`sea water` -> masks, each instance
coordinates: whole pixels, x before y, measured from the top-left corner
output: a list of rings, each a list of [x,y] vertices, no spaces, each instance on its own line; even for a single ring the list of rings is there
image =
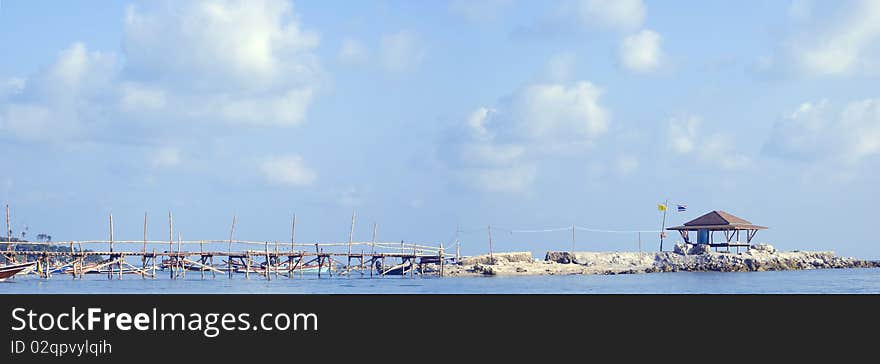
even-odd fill
[[[127,275],[121,280],[115,278],[109,281],[105,275],[87,275],[83,280],[57,275],[47,280],[34,276],[20,276],[0,283],[0,294],[34,293],[38,294],[97,293],[158,294],[182,293],[307,294],[451,294],[459,293],[484,294],[560,294],[703,293],[880,293],[880,268],[864,269],[834,269],[764,272],[686,272],[610,275],[520,276],[500,277],[387,277],[361,278],[356,274],[351,277],[318,278],[314,276],[296,277],[292,279],[281,277],[270,279],[252,276],[248,279],[240,275],[229,278],[224,275],[202,279],[198,273],[189,273],[185,279],[170,280],[167,276],[156,279],[142,279],[138,276]]]

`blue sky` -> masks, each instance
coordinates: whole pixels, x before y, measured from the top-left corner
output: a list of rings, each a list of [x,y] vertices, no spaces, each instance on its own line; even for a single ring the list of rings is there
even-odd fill
[[[495,249],[543,251],[570,248],[569,233],[524,234],[504,231],[575,226],[614,230],[657,230],[661,220],[655,205],[665,199],[688,204],[688,212],[669,215],[670,226],[717,208],[770,227],[756,238],[784,249],[830,249],[849,256],[880,257],[875,234],[880,136],[880,95],[876,86],[880,69],[880,4],[869,1],[830,2],[636,1],[368,1],[333,4],[318,1],[66,2],[6,0],[0,6],[0,200],[13,206],[13,229],[52,234],[54,240],[103,239],[107,234],[107,214],[113,212],[117,237],[140,238],[143,212],[151,215],[150,237],[168,236],[163,220],[170,208],[183,238],[226,238],[233,213],[238,216],[237,236],[254,240],[287,240],[292,213],[298,213],[298,241],[346,241],[351,211],[358,211],[355,239],[369,240],[372,222],[378,223],[380,241],[450,242],[460,225],[463,254],[486,251],[486,225],[496,226]],[[577,232],[578,250],[634,250],[635,234]],[[656,235],[644,234],[643,246],[656,247]]]

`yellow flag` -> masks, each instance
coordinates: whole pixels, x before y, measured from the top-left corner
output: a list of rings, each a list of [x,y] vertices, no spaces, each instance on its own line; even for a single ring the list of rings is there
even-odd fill
[[[667,210],[667,206],[664,204],[658,204],[657,206],[659,211],[665,211]]]

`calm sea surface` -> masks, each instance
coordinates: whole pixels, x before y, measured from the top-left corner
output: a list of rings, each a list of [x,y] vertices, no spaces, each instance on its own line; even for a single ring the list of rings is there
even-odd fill
[[[771,272],[727,273],[704,272],[696,273],[684,272],[604,276],[600,275],[570,275],[566,276],[405,278],[396,277],[376,278],[322,278],[310,277],[289,279],[282,277],[270,281],[260,278],[245,279],[241,276],[229,280],[226,276],[201,280],[197,274],[189,274],[185,279],[171,280],[166,277],[144,280],[135,276],[127,276],[122,280],[107,280],[105,275],[90,275],[82,280],[73,280],[68,277],[55,276],[48,280],[27,276],[0,283],[0,294],[29,293],[45,294],[54,293],[245,293],[253,294],[286,293],[370,294],[375,293],[396,293],[409,294],[432,293],[527,293],[531,294],[560,293],[568,294],[645,293],[880,293],[880,268],[865,269],[841,269]]]

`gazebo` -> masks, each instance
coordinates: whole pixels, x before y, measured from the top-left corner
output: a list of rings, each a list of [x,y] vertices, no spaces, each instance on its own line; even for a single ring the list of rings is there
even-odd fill
[[[768,228],[764,226],[755,225],[748,221],[723,211],[716,210],[705,214],[697,218],[687,222],[683,225],[667,228],[667,230],[675,230],[679,232],[686,243],[691,243],[689,235],[690,231],[695,231],[697,235],[697,244],[708,244],[711,248],[726,247],[748,247],[758,230],[763,230]],[[723,231],[726,239],[722,242],[716,242],[713,234],[717,231]],[[740,241],[740,231],[746,231],[746,243]]]

